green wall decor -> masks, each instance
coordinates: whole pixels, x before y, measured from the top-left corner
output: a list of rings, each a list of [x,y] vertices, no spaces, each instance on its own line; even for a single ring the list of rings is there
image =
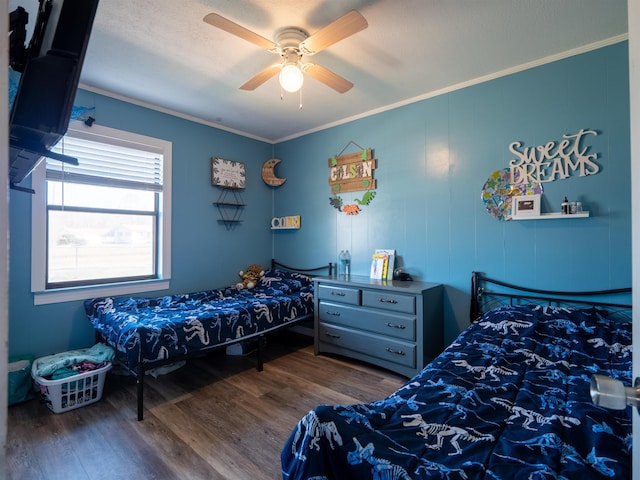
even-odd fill
[[[342,212],[348,215],[357,215],[361,210],[360,206],[368,205],[375,196],[376,181],[373,177],[373,172],[376,167],[376,159],[373,159],[372,149],[363,149],[357,153],[334,155],[328,159],[328,164],[330,169],[329,184],[334,195],[330,199],[330,205]],[[336,194],[341,193],[355,192],[364,190],[366,192],[361,199],[353,199],[357,203],[344,204],[343,199]]]

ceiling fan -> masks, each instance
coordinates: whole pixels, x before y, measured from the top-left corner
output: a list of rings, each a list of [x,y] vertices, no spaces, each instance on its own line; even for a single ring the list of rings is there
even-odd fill
[[[314,63],[301,61],[303,56],[311,56],[332,45],[366,28],[368,24],[365,18],[356,10],[352,10],[310,36],[303,30],[295,27],[284,28],[277,32],[275,42],[267,39],[215,13],[208,14],[203,19],[206,23],[232,34],[280,56],[282,61],[266,68],[242,85],[240,89],[252,91],[274,76],[279,73],[280,84],[285,91],[294,92],[300,89],[304,80],[303,72],[340,93],[345,93],[353,87],[353,83],[326,68]]]

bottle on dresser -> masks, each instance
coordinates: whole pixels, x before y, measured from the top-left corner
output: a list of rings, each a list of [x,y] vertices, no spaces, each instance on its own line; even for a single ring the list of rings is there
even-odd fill
[[[338,257],[338,276],[347,277],[350,275],[350,264],[351,258],[350,254],[348,250],[342,250]]]
[[[345,263],[344,259],[345,255],[345,251],[341,250],[338,256],[337,271],[338,276],[344,276],[345,272],[344,270],[345,268]]]
[[[345,253],[345,264],[344,273],[346,277],[349,277],[350,275],[350,268],[351,256],[348,250],[346,250]]]

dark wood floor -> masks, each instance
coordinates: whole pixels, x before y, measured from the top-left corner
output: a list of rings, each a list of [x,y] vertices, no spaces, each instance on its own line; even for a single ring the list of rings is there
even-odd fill
[[[407,381],[403,377],[362,364],[324,355],[314,356],[311,338],[292,332],[283,332],[268,338],[264,371],[258,373],[254,356],[230,357],[219,351],[205,358],[191,360],[187,366],[157,379],[148,376],[145,382],[145,420],[136,422],[135,384],[132,378],[108,373],[102,401],[58,415],[36,400],[8,408],[7,478],[36,480],[155,479],[280,479],[280,451],[296,422],[309,410],[320,403],[351,403],[368,402],[386,397]]]

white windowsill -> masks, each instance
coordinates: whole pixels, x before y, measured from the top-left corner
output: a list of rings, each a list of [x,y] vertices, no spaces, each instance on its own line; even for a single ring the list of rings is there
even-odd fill
[[[164,279],[160,280],[153,280],[115,284],[100,285],[87,287],[77,287],[45,291],[33,292],[34,298],[34,305],[42,305],[89,299],[98,297],[115,296],[125,296],[137,293],[164,290],[168,289],[170,284],[170,279]]]

